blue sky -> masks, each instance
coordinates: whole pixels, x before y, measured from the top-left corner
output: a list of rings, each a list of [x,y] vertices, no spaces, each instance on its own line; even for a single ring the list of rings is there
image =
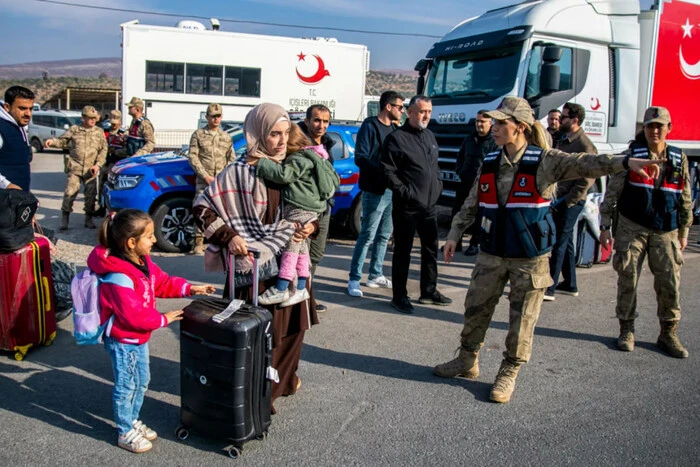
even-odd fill
[[[191,1],[177,0],[61,0],[69,3],[176,14],[187,20],[189,15],[290,24],[309,25],[441,36],[459,22],[490,9],[517,3],[517,0],[492,0],[484,2],[471,0],[232,0]],[[0,41],[1,45],[0,64],[11,64],[41,61],[120,56],[120,23],[138,18],[142,24],[174,25],[178,19],[141,14],[108,11],[104,9],[89,9],[50,4],[34,0],[0,0]],[[371,69],[411,69],[437,39],[422,37],[406,37],[279,27],[222,22],[221,29],[227,31],[300,37],[335,37],[342,42],[366,44],[371,52]],[[642,7],[648,7],[653,0],[642,0]]]

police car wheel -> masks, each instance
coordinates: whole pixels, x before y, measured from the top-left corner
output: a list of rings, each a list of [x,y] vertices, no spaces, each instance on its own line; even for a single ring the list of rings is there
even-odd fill
[[[361,230],[362,210],[362,197],[361,192],[356,198],[353,203],[351,207],[347,223],[350,231],[353,237],[358,237]]]
[[[189,252],[192,247],[194,239],[194,221],[192,213],[192,199],[183,197],[178,197],[166,200],[155,209],[152,216],[154,221],[155,235],[159,249],[166,252],[180,253]]]

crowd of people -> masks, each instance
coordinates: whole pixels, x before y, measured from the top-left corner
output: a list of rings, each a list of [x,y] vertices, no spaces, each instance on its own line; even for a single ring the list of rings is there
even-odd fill
[[[678,339],[680,271],[692,217],[688,160],[681,150],[665,143],[672,126],[670,113],[662,107],[649,107],[644,116],[643,129],[622,155],[599,155],[584,131],[585,108],[572,102],[548,113],[548,130],[539,123],[526,99],[506,96],[496,110],[480,110],[459,151],[456,168],[459,179],[450,231],[441,251],[447,264],[462,247],[464,233],[471,234],[464,254],[477,256],[464,303],[464,320],[457,357],[433,368],[437,377],[479,377],[479,352],[504,287],[510,282],[509,325],[501,364],[489,398],[503,404],[511,399],[519,370],[531,357],[534,333],[543,300],[554,300],[555,293],[578,294],[572,234],[588,194],[597,189],[596,178],[611,175],[601,208],[600,244],[614,246],[613,268],[618,274],[617,316],[620,323],[619,350],[633,351],[637,287],[644,259],[647,255],[658,301],[659,347],[673,357],[684,358],[689,354]],[[230,137],[218,127],[222,117],[221,104],[211,103],[206,110],[207,126],[191,135],[189,159],[197,177],[197,194],[192,205],[197,229],[193,253],[204,253],[204,269],[239,275],[251,274],[250,247],[260,251],[260,303],[273,313],[273,366],[279,371],[279,382],[273,384],[272,398],[293,394],[302,387],[297,372],[305,331],[319,322],[317,313],[326,309],[314,299],[314,277],[325,250],[332,201],[339,179],[332,166],[332,141],[326,133],[332,112],[324,105],[312,105],[298,126],[278,104],[259,104],[247,114],[243,127],[248,150],[242,158],[234,159]],[[389,90],[381,95],[379,115],[366,119],[358,131],[355,159],[360,171],[363,217],[350,266],[346,293],[354,297],[363,297],[361,282],[367,255],[371,254],[366,287],[392,289],[391,305],[401,313],[414,313],[407,287],[410,258],[416,232],[420,241],[420,304],[447,307],[453,301],[438,290],[438,253],[437,201],[443,191],[438,159],[438,143],[428,127],[433,109],[430,97],[412,96],[406,110],[402,95]],[[105,343],[113,363],[115,382],[113,401],[120,446],[137,453],[148,450],[156,434],[137,418],[149,378],[147,344],[151,331],[181,318],[181,311],[157,315],[153,298],[213,293],[212,285],[192,287],[183,279],[166,276],[148,257],[154,241],[152,221],[145,212],[126,210],[103,220],[99,244],[87,260],[94,272],[127,271],[135,285],[129,291],[109,286],[103,300],[115,317]],[[121,113],[110,112],[110,131],[96,129],[98,114],[92,106],[82,109],[82,122],[45,146],[68,149],[61,229],[67,229],[73,202],[82,183],[85,193],[85,227],[94,228],[97,178],[119,159],[153,150],[153,125],[143,116],[144,102],[136,97],[127,104],[133,120],[127,132],[120,130]],[[26,136],[34,96],[29,89],[14,87],[7,90],[0,120],[0,188],[29,190],[31,153]],[[223,297],[251,300],[254,286],[229,289],[227,279]],[[392,230],[394,242],[390,275],[384,271],[384,259]],[[137,362],[137,373],[125,371],[126,358]],[[231,254],[235,259],[233,268],[226,268]],[[407,111],[406,123],[395,125]]]

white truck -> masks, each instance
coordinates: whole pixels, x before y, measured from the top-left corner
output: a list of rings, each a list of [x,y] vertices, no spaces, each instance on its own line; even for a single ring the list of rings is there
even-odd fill
[[[641,11],[638,0],[528,0],[514,5],[489,11],[459,24],[434,45],[416,66],[419,73],[418,92],[431,97],[433,101],[433,118],[429,124],[440,145],[440,165],[445,187],[442,203],[450,204],[458,178],[454,172],[456,153],[478,110],[495,108],[504,95],[518,95],[528,100],[536,114],[544,123],[549,110],[562,107],[568,100],[583,105],[587,111],[583,128],[601,153],[623,150],[639,129],[644,111],[650,105],[667,106],[674,121],[669,143],[681,147],[691,158],[700,156],[700,120],[697,114],[700,104],[700,0],[657,0],[650,11]]]
[[[135,95],[145,101],[147,117],[153,122],[156,130],[194,130],[201,111],[212,101],[223,105],[224,119],[242,121],[252,107],[263,102],[276,103],[291,111],[305,111],[308,106],[318,103],[328,106],[334,119],[359,120],[364,114],[365,81],[369,66],[369,53],[365,45],[341,43],[335,39],[319,38],[308,39],[207,30],[200,22],[184,21],[173,27],[142,25],[134,21],[122,24],[122,91],[125,104]],[[125,123],[129,122],[124,107]]]

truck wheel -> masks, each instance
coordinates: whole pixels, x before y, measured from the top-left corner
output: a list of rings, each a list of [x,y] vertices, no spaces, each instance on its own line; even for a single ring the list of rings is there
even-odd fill
[[[192,212],[192,201],[190,198],[176,197],[165,201],[153,211],[154,233],[157,240],[157,245],[162,251],[176,253],[180,253],[189,252],[192,247],[194,236],[194,224]]]
[[[39,153],[43,151],[43,146],[41,142],[38,138],[32,138],[31,143],[32,148],[34,152],[35,153]]]
[[[361,230],[362,210],[362,194],[360,193],[356,198],[353,203],[349,213],[348,219],[348,223],[349,229],[353,237],[358,237]]]

